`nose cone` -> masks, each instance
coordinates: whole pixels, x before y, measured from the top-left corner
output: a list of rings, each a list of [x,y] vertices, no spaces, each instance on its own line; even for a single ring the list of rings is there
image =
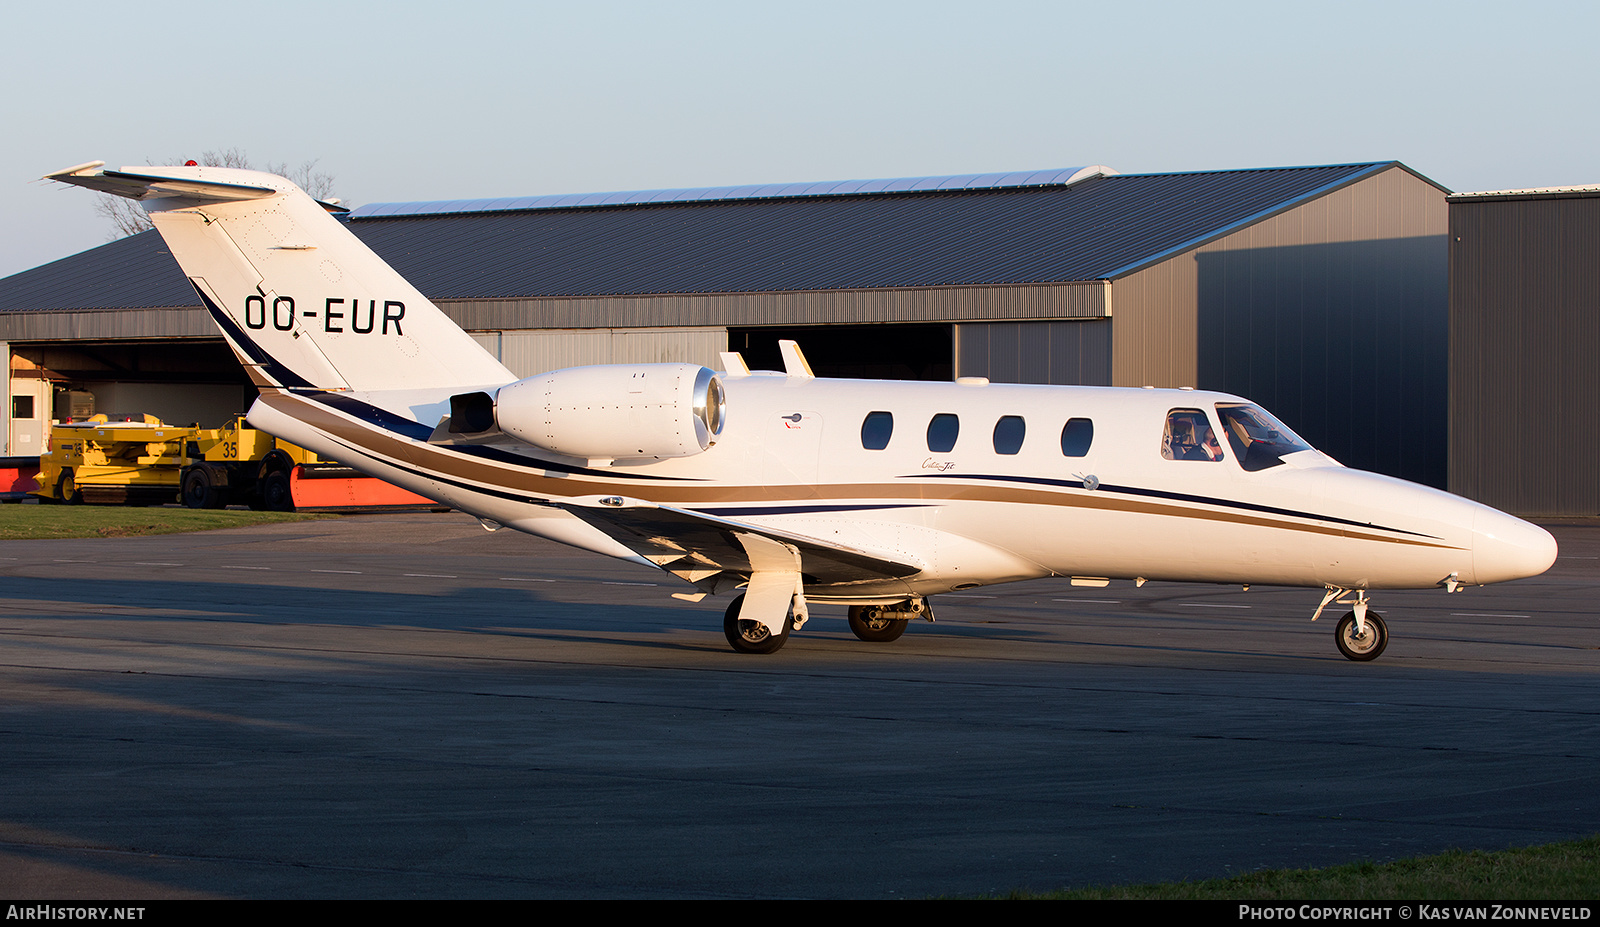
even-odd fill
[[[1473,557],[1475,581],[1480,584],[1494,583],[1539,575],[1546,571],[1556,559],[1558,549],[1556,541],[1548,531],[1520,519],[1492,509],[1482,508],[1477,511],[1473,520]]]

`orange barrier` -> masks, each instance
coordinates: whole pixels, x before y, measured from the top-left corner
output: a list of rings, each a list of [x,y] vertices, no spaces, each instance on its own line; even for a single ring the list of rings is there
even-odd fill
[[[38,488],[37,476],[39,472],[39,457],[2,457],[0,461],[0,499],[19,501]]]
[[[291,494],[297,511],[312,508],[341,508],[383,506],[436,506],[441,504],[378,479],[364,476],[339,476],[333,477],[307,474],[302,466],[295,466],[291,472]]]

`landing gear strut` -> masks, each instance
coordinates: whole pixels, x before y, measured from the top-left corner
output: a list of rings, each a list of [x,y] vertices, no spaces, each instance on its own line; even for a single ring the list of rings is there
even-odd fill
[[[1387,646],[1388,634],[1385,622],[1378,614],[1370,610],[1366,590],[1329,587],[1312,618],[1314,622],[1330,602],[1354,605],[1353,609],[1337,622],[1335,633],[1336,644],[1341,653],[1351,661],[1366,662],[1376,659]],[[1353,593],[1355,599],[1341,598]]]

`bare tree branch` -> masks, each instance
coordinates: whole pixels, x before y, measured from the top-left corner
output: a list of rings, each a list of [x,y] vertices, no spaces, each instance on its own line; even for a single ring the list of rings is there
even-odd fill
[[[207,166],[250,170],[254,168],[247,153],[237,147],[231,147],[223,151],[208,150],[203,152],[199,159],[200,164]]]
[[[334,178],[330,174],[314,170],[318,160],[310,160],[291,170],[286,170],[286,165],[280,164],[268,168],[272,172],[285,176],[314,198],[320,201],[328,202],[333,192]]]
[[[108,234],[107,241],[113,241],[153,228],[153,224],[137,201],[110,194],[98,194],[94,208],[98,215],[109,220],[113,226],[112,232]]]

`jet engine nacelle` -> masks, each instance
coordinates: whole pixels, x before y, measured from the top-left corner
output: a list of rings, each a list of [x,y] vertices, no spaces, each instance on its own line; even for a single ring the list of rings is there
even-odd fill
[[[538,447],[571,457],[602,460],[683,457],[701,453],[715,443],[722,430],[725,403],[721,380],[709,369],[692,363],[581,366],[540,374],[503,386],[495,397],[494,420],[502,432]]]

